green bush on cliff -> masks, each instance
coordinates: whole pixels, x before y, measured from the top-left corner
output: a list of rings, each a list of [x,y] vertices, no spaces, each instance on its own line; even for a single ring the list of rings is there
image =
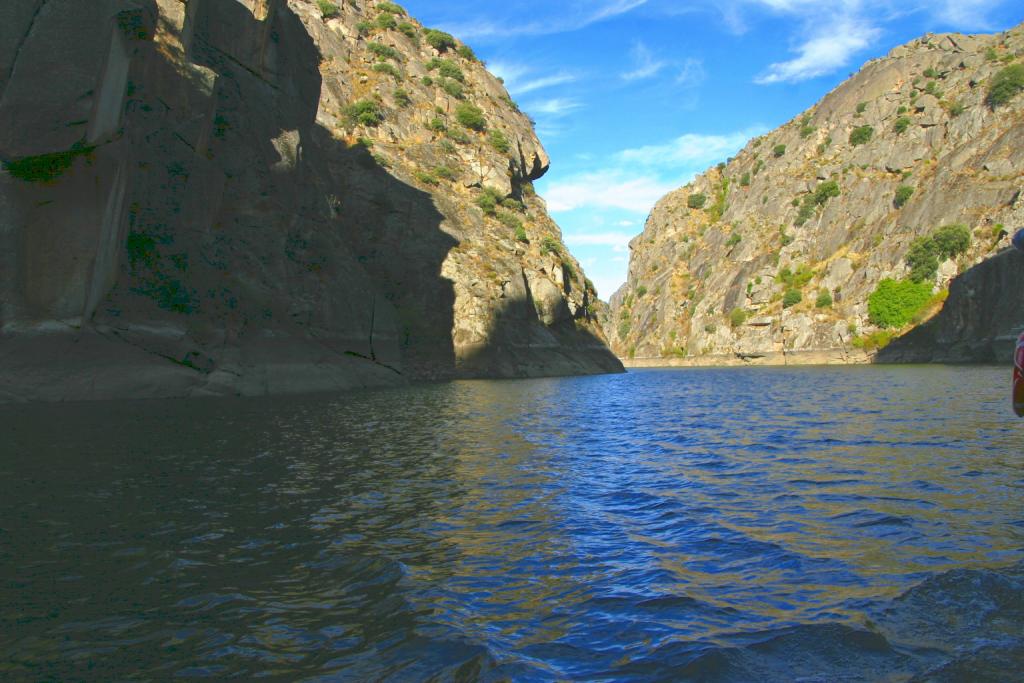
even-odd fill
[[[381,59],[389,59],[397,61],[401,60],[400,53],[394,48],[383,44],[379,42],[370,42],[367,47],[374,55]]]
[[[404,16],[406,13],[402,7],[393,2],[386,2],[380,2],[375,6],[379,11]]]
[[[442,52],[456,47],[456,43],[454,38],[451,34],[441,31],[433,29],[426,29],[424,33],[427,43],[440,52]]]
[[[482,132],[488,127],[482,109],[471,103],[467,102],[463,102],[458,105],[455,112],[457,121],[465,127],[475,131]]]
[[[998,71],[991,81],[988,95],[986,101],[992,109],[1007,103],[1018,94],[1024,90],[1024,64],[1015,64]]]
[[[941,261],[957,257],[969,249],[972,241],[970,230],[962,223],[942,227],[927,236],[917,238],[910,245],[905,261],[911,269],[910,280],[917,283],[930,282],[934,279]]]
[[[351,123],[356,124],[373,127],[379,125],[384,119],[384,112],[378,103],[372,100],[360,100],[347,107],[344,112]]]
[[[820,290],[815,303],[816,308],[823,309],[832,307],[834,302],[831,294],[828,290],[824,288]]]
[[[857,146],[865,144],[871,140],[875,131],[872,126],[866,125],[854,129],[849,136],[849,143],[853,146]]]
[[[692,209],[702,209],[706,204],[707,198],[705,194],[701,193],[690,194],[687,201],[687,206]]]
[[[498,221],[515,232],[524,227],[521,221],[514,213],[500,209],[497,213]]]
[[[894,125],[894,131],[898,134],[902,134],[909,128],[912,123],[911,119],[905,116],[900,116],[896,121]]]
[[[376,18],[375,25],[382,30],[390,30],[397,29],[398,23],[396,19],[392,14],[386,13],[382,13]]]
[[[546,236],[542,239],[540,251],[542,255],[551,254],[561,254],[561,246],[557,240],[550,236]]]
[[[783,296],[783,307],[785,310],[802,302],[803,298],[802,291],[795,289],[788,289]]]
[[[437,70],[441,76],[454,79],[460,82],[464,82],[464,75],[462,71],[456,63],[449,59],[437,58],[432,58],[426,65],[427,69],[431,71]]]
[[[3,164],[9,175],[25,182],[40,182],[47,183],[53,181],[69,169],[78,157],[91,155],[96,148],[79,141],[74,144],[69,150],[55,153],[19,158]]]
[[[401,73],[393,64],[386,62],[381,62],[374,64],[373,69],[376,72],[385,74],[390,76],[399,82],[403,78]]]
[[[521,224],[515,231],[515,237],[518,242],[529,244],[529,239],[525,229]]]
[[[785,155],[788,147],[784,144],[780,144],[775,146],[773,150],[773,154],[776,158],[780,158]]]
[[[474,51],[467,45],[461,45],[456,49],[459,56],[471,62],[475,62],[479,60],[478,59]]]
[[[868,303],[869,320],[874,324],[885,329],[901,328],[911,322],[918,313],[927,306],[932,299],[932,285],[927,282],[914,282],[910,280],[883,279],[870,297]]]
[[[341,13],[340,9],[337,4],[328,0],[317,0],[317,4],[323,19],[329,19],[338,17]]]
[[[638,298],[643,298],[647,294],[648,290],[646,286],[641,285],[636,289],[636,294]]]
[[[730,314],[730,323],[733,328],[741,327],[746,322],[748,315],[744,309],[740,308],[734,308]]]
[[[462,99],[464,95],[464,89],[462,84],[456,80],[448,79],[442,79],[440,82],[440,88],[450,96],[457,99]]]
[[[896,208],[902,208],[909,200],[915,192],[915,187],[904,185],[899,187],[896,192],[894,199],[894,204]]]
[[[496,216],[497,208],[500,204],[503,197],[499,191],[486,185],[482,190],[476,201],[476,205],[488,216]]]
[[[507,153],[511,150],[511,145],[508,139],[501,130],[494,129],[489,135],[488,140],[491,146],[497,151],[503,154]]]

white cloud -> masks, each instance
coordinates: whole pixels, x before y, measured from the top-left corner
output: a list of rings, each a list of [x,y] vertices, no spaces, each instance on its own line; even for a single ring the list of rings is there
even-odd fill
[[[1000,0],[947,0],[937,3],[933,7],[939,19],[954,27],[963,30],[984,30],[992,28],[988,15],[991,10],[1004,3]]]
[[[598,4],[590,0],[585,2],[577,2],[568,7],[556,5],[556,18],[549,17],[545,20],[523,21],[508,20],[504,21],[481,20],[462,24],[450,24],[442,25],[443,29],[452,33],[463,40],[505,38],[528,35],[532,36],[557,34],[576,31],[629,12],[646,4],[649,0],[606,0]]]
[[[693,87],[699,85],[705,81],[706,77],[706,73],[702,60],[693,58],[689,58],[683,64],[676,78],[676,84]]]
[[[604,232],[600,233],[569,234],[564,236],[565,243],[570,247],[599,246],[612,247],[615,252],[624,252],[628,250],[628,245],[635,235],[630,233],[618,232]]]
[[[770,65],[766,74],[754,80],[760,84],[769,84],[785,82],[799,82],[831,73],[847,65],[854,55],[870,46],[881,35],[878,29],[859,21],[847,19],[842,19],[826,31],[809,39],[797,49],[798,55],[795,59]]]
[[[552,98],[552,99],[537,101],[528,104],[523,108],[532,114],[556,117],[563,117],[577,110],[583,106],[579,101],[571,98]]]
[[[551,183],[545,195],[548,207],[553,212],[562,212],[585,208],[621,209],[639,213],[649,211],[661,197],[676,188],[677,183],[663,181],[651,175],[632,176],[618,169],[609,169],[575,176],[563,181]]]
[[[665,144],[648,146],[621,151],[617,156],[622,161],[649,167],[672,168],[690,168],[708,166],[737,152],[752,138],[767,132],[764,126],[756,126],[746,130],[724,135],[685,134]]]
[[[528,66],[498,61],[490,63],[487,68],[494,74],[502,79],[509,92],[514,95],[524,95],[539,90],[576,81],[577,75],[563,70],[548,74],[542,74],[534,75],[535,70]]]
[[[650,49],[643,42],[639,42],[632,48],[632,56],[636,69],[622,74],[622,79],[628,81],[640,80],[650,78],[656,75],[664,68],[668,65],[668,62],[656,59]]]

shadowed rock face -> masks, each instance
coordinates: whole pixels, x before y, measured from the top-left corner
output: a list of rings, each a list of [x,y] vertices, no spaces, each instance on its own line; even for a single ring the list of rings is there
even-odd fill
[[[938,359],[947,357],[947,350],[981,347],[1024,327],[1023,297],[999,289],[1009,273],[996,256],[1009,245],[1009,236],[1024,220],[1024,94],[994,108],[986,101],[994,75],[1024,56],[1024,29],[1019,27],[998,36],[928,35],[871,62],[814,107],[773,132],[751,141],[736,157],[660,200],[641,235],[633,241],[628,283],[613,297],[605,328],[615,352],[639,358],[678,358],[686,364],[755,357],[863,362],[870,357],[853,345],[855,338],[877,332],[869,317],[868,300],[882,279],[908,277],[905,259],[912,242],[944,226],[963,224],[972,234],[968,252],[939,265],[933,284],[937,294],[949,287],[949,309],[967,301],[985,312],[944,314]],[[799,292],[799,303],[785,307],[787,290]],[[785,270],[808,273],[807,277],[785,278]],[[991,259],[997,262],[990,268],[970,269]],[[957,352],[954,357],[988,357]]]
[[[530,185],[549,163],[527,120],[514,108],[500,84],[472,59],[428,46],[418,25],[402,15],[402,28],[356,29],[357,23],[377,21],[376,3],[345,3],[339,17],[324,21],[316,4],[302,0],[97,0],[86,12],[76,0],[15,1],[0,9],[0,154],[7,172],[0,175],[0,325],[0,399],[36,399],[284,393],[394,384],[408,379],[589,373],[620,370],[592,316],[595,295]],[[446,73],[461,76],[462,101],[424,79],[444,59]],[[464,102],[478,104],[488,131],[462,128],[453,112]],[[371,102],[383,120],[364,126],[348,114],[354,102]],[[489,217],[475,205],[485,186],[498,198],[515,198]]]

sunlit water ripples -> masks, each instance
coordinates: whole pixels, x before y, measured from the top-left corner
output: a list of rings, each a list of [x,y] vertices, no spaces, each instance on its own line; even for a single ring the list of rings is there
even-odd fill
[[[792,681],[1013,680],[1024,660],[1024,426],[1010,417],[1004,369],[939,367],[643,371],[622,376],[507,382],[463,382],[347,396],[0,408],[0,679],[80,679],[271,676],[318,680],[599,680]]]

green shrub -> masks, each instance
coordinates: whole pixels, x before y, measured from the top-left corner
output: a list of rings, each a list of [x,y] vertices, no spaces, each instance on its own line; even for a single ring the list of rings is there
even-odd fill
[[[790,308],[802,302],[803,298],[802,291],[795,289],[789,289],[784,294],[782,302],[784,310]]]
[[[457,81],[449,79],[444,79],[440,81],[440,86],[444,92],[445,92],[450,96],[457,99],[462,99],[464,95],[464,89],[462,84]]]
[[[472,141],[469,136],[461,129],[451,128],[446,131],[447,137],[460,144],[468,144]]]
[[[432,131],[437,133],[444,132],[447,128],[445,121],[439,117],[435,117],[427,124],[427,128]]]
[[[467,102],[463,102],[458,105],[455,112],[457,121],[465,127],[475,131],[482,132],[488,127],[482,110],[474,104]]]
[[[894,131],[898,134],[902,134],[909,128],[912,123],[911,119],[905,116],[900,116],[896,121],[894,125]]]
[[[503,132],[497,129],[493,129],[488,136],[488,141],[493,148],[500,153],[505,154],[509,152],[511,148],[511,144]]]
[[[896,208],[902,208],[909,200],[915,192],[915,187],[905,185],[899,187],[896,192],[894,200],[894,204]]]
[[[449,181],[455,181],[458,177],[458,171],[448,166],[443,165],[435,168],[433,172],[436,177]]]
[[[515,214],[508,211],[498,210],[496,216],[500,223],[513,230],[523,227],[523,225],[521,221]]]
[[[954,258],[966,252],[970,247],[972,239],[970,230],[964,224],[954,224],[940,228],[931,235],[934,242],[939,256],[944,260]]]
[[[424,171],[416,171],[414,175],[418,181],[424,184],[434,186],[439,184],[438,178],[432,173]]]
[[[393,64],[385,62],[381,62],[374,64],[373,69],[376,72],[386,74],[401,82],[402,76],[398,69]]]
[[[370,22],[366,21],[357,22],[356,27],[357,32],[362,36],[369,34],[374,28],[374,24]]]
[[[393,92],[393,97],[396,103],[400,108],[404,108],[410,105],[412,101],[408,91],[402,88],[396,88]]]
[[[412,24],[407,22],[398,22],[397,30],[408,37],[412,39],[416,39],[417,37],[416,27]]]
[[[785,155],[788,147],[784,144],[778,144],[773,148],[773,153],[776,158],[780,158]]]
[[[368,48],[376,57],[383,59],[389,59],[397,61],[401,61],[401,55],[395,48],[385,45],[379,42],[372,42],[368,44]]]
[[[453,36],[445,32],[433,29],[426,29],[424,33],[427,43],[440,52],[444,52],[449,49],[457,47]]]
[[[923,73],[924,77],[932,79],[938,78],[939,76],[938,72],[934,68],[928,67],[930,68],[925,69]]]
[[[561,247],[557,240],[549,236],[546,236],[542,239],[540,251],[542,255],[551,254],[561,254]]]
[[[871,352],[872,351],[883,349],[891,343],[893,336],[891,331],[882,330],[873,333],[864,337],[857,336],[850,343],[856,348]]]
[[[638,298],[643,298],[647,294],[648,290],[645,285],[641,285],[636,289],[636,294]]]
[[[477,206],[488,216],[496,216],[497,208],[500,204],[503,197],[499,191],[493,188],[485,186],[481,191],[480,195],[476,201]]]
[[[807,139],[815,132],[816,128],[811,123],[812,118],[811,114],[805,114],[800,121],[800,128],[799,132],[802,139]]]
[[[841,193],[837,181],[831,180],[822,183],[818,185],[813,194],[815,204],[819,206],[823,205],[831,198],[838,197]]]
[[[529,244],[529,239],[524,227],[520,224],[516,229],[515,233],[515,237],[518,242]]]
[[[833,307],[833,298],[830,292],[826,289],[821,289],[816,299],[815,306],[820,309]]]
[[[463,83],[465,78],[462,71],[456,63],[449,59],[433,58],[426,65],[427,69],[432,71],[437,70],[441,76],[453,79]]]
[[[340,8],[335,3],[328,0],[317,0],[317,4],[323,19],[329,19],[338,17],[341,13]]]
[[[477,57],[474,52],[469,46],[465,45],[460,45],[457,49],[457,53],[463,58],[469,61],[474,62],[478,61]]]
[[[863,114],[866,110],[868,102],[861,102],[857,104],[856,109],[856,113],[859,114]]]
[[[748,317],[747,312],[741,308],[734,308],[730,314],[730,323],[733,328],[739,327],[745,323]]]
[[[932,284],[925,282],[915,282],[908,280],[897,281],[892,279],[884,279],[870,296],[868,303],[869,318],[872,323],[883,328],[901,328],[907,324],[923,309],[928,305],[932,298]]]
[[[776,279],[783,284],[789,289],[795,289],[799,290],[806,286],[813,278],[816,273],[807,264],[802,264],[797,268],[796,273],[787,267],[780,270]]]
[[[54,181],[69,169],[78,157],[91,155],[96,148],[80,141],[73,144],[68,151],[19,158],[3,164],[10,176],[26,182],[37,182],[48,183]]]
[[[379,11],[403,16],[406,14],[405,10],[400,6],[393,2],[380,2],[375,6]]]
[[[849,136],[849,143],[854,146],[864,145],[872,139],[874,131],[873,127],[866,125],[854,129]]]
[[[618,328],[618,334],[620,339],[626,339],[631,330],[631,321],[627,320],[623,320],[620,324]]]
[[[727,248],[731,248],[739,244],[742,240],[742,235],[737,232],[733,232],[730,237],[727,241],[725,245]]]
[[[372,100],[360,100],[346,108],[345,113],[350,122],[366,126],[378,126],[384,119],[384,114],[382,109],[378,103]]]
[[[934,242],[930,237],[919,237],[912,242],[905,258],[905,262],[911,269],[910,280],[916,283],[929,282],[934,279],[938,269],[939,263],[937,252]]]
[[[398,25],[396,18],[392,14],[386,13],[382,13],[376,18],[375,25],[382,30],[389,30],[396,29]]]
[[[749,187],[751,183],[751,172],[746,172],[741,176],[740,183],[741,187]]]
[[[687,202],[688,207],[692,209],[702,209],[706,204],[707,198],[705,194],[701,193],[697,193],[689,195]]]
[[[990,107],[994,109],[999,106],[1008,103],[1011,99],[1024,90],[1024,64],[1015,64],[1002,69],[991,79],[987,101]]]

